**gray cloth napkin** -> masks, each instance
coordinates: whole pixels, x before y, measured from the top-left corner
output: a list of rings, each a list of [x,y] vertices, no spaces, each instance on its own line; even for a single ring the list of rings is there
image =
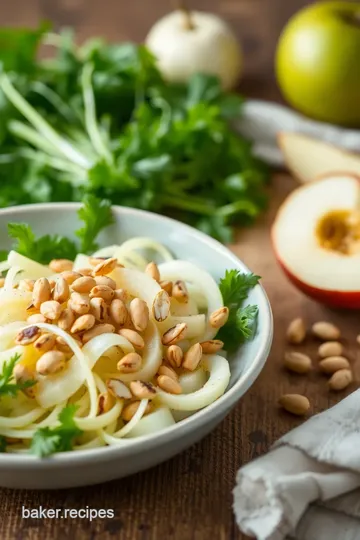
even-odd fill
[[[334,407],[312,418],[280,439],[268,454],[250,463],[239,470],[237,475],[233,507],[237,522],[242,532],[254,537],[258,540],[281,540],[287,537],[299,540],[360,540],[360,389]]]
[[[270,164],[275,165],[283,165],[283,160],[282,155],[277,145],[276,139],[277,135],[280,131],[296,131],[328,142],[351,151],[360,152],[360,130],[347,129],[320,122],[314,121],[286,107],[274,103],[257,100],[250,100],[244,103],[243,113],[240,119],[235,121],[235,129],[240,133],[254,142],[254,149],[256,154]]]

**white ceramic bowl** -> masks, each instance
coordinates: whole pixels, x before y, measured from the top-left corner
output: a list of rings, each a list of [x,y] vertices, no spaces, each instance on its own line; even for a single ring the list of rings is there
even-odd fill
[[[267,358],[272,340],[272,315],[267,296],[260,285],[251,292],[249,302],[259,305],[259,316],[256,336],[230,358],[231,370],[231,380],[226,393],[215,402],[190,417],[163,431],[150,435],[124,441],[124,446],[104,448],[58,454],[46,459],[40,459],[30,455],[0,454],[0,486],[15,488],[37,488],[41,489],[64,488],[94,484],[129,475],[163,462],[198,441],[211,431],[229,412],[257,378]],[[99,237],[101,245],[118,243],[135,236],[151,236],[164,244],[179,258],[191,261],[206,269],[217,279],[223,276],[226,269],[236,268],[242,271],[248,271],[247,267],[224,246],[197,230],[169,218],[134,209],[114,207],[115,224]],[[11,247],[7,235],[7,222],[20,221],[29,223],[38,235],[58,233],[72,237],[79,224],[76,212],[80,205],[73,203],[56,203],[52,204],[30,205],[0,210],[0,249]]]

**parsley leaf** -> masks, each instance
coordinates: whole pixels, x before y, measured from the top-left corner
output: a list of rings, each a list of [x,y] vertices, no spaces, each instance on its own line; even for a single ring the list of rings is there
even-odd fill
[[[18,391],[20,391],[30,387],[34,385],[36,381],[30,381],[32,380],[15,383],[14,380],[13,371],[16,364],[19,360],[21,356],[20,354],[16,353],[9,360],[4,362],[1,374],[0,375],[0,396],[7,395],[12,397],[16,397]]]
[[[111,210],[111,202],[105,199],[101,200],[90,194],[85,197],[83,207],[78,211],[79,218],[83,221],[84,226],[74,233],[81,239],[81,245],[80,249],[81,253],[90,253],[96,251],[98,246],[95,240],[101,230],[112,224],[114,220]]]
[[[77,409],[76,405],[72,404],[65,407],[60,413],[58,417],[60,424],[55,427],[49,427],[39,428],[35,433],[32,439],[30,450],[32,453],[40,457],[45,457],[57,452],[69,451],[72,450],[74,439],[82,434],[82,430],[79,429],[74,419],[74,416]]]

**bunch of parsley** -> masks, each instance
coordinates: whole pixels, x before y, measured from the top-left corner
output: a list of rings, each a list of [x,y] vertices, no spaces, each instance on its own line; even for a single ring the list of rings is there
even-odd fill
[[[167,214],[187,222],[225,242],[232,240],[232,224],[250,224],[265,207],[266,199],[264,192],[268,174],[263,164],[254,157],[250,143],[232,131],[228,121],[241,115],[242,101],[240,97],[222,92],[217,78],[198,74],[185,85],[172,85],[165,83],[157,69],[154,58],[144,46],[126,43],[109,45],[98,39],[94,39],[77,48],[69,31],[57,36],[44,26],[36,30],[0,29],[0,61],[2,65],[0,82],[0,207],[27,202],[78,201],[90,193],[118,204]],[[45,43],[55,46],[55,57],[37,60],[38,47]]]

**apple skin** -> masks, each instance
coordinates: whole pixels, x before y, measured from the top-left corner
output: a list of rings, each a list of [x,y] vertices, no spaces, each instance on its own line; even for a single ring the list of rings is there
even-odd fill
[[[360,126],[360,6],[358,2],[319,2],[304,8],[291,19],[280,36],[276,57],[276,71],[278,83],[285,97],[291,105],[306,115],[322,121],[349,126]]]

